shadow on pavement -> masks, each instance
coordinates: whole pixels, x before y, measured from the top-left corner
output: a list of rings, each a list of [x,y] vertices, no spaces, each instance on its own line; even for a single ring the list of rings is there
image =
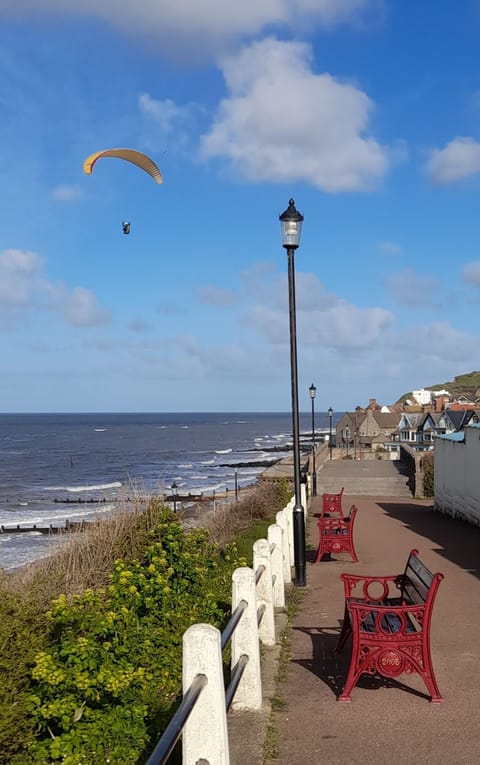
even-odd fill
[[[329,687],[336,698],[341,694],[348,670],[351,648],[350,643],[347,644],[345,651],[339,654],[335,653],[341,627],[323,628],[310,628],[298,626],[293,628],[310,636],[312,643],[312,659],[293,659],[292,663],[299,665],[311,672]],[[377,675],[371,676],[362,674],[355,687],[371,690],[376,690],[380,688],[394,688],[402,690],[417,697],[430,701],[430,697],[428,694],[392,678],[387,678]]]
[[[378,505],[389,515],[397,519],[416,533],[427,538],[437,545],[435,552],[480,579],[479,551],[480,543],[480,528],[473,525],[440,513],[433,510],[433,504],[422,507],[417,504],[402,503],[379,501]]]

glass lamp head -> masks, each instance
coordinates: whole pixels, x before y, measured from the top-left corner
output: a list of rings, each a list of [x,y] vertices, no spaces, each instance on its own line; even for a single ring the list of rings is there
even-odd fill
[[[303,215],[296,210],[293,198],[289,199],[289,207],[278,217],[281,223],[282,237],[282,244],[285,249],[297,249],[299,245],[302,225],[304,219]]]

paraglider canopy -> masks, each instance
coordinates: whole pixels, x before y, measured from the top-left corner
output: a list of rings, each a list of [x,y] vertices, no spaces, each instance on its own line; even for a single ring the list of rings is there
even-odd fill
[[[127,148],[119,148],[115,149],[109,149],[92,153],[84,162],[83,169],[86,174],[92,174],[93,168],[98,159],[106,157],[111,157],[121,159],[128,161],[147,172],[151,176],[155,182],[159,184],[163,183],[163,178],[160,170],[153,160],[146,155],[138,151]]]

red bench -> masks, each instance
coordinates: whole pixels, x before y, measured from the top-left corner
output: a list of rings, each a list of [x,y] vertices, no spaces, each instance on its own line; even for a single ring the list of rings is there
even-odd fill
[[[322,493],[322,508],[321,515],[329,514],[329,516],[333,516],[337,515],[343,519],[342,500],[344,490],[343,486],[339,493]]]
[[[339,518],[322,516],[318,520],[317,524],[319,531],[319,543],[315,563],[319,562],[326,554],[349,553],[356,564],[358,560],[354,546],[353,534],[355,519],[357,512],[356,506],[352,506],[348,516]]]
[[[404,572],[400,575],[371,577],[341,574],[345,592],[345,616],[336,652],[341,652],[351,634],[352,650],[349,668],[343,691],[337,700],[351,702],[351,692],[362,674],[379,675],[388,678],[396,678],[405,673],[417,673],[421,676],[434,704],[443,702],[434,674],[430,648],[430,627],[432,610],[439,585],[443,578],[441,573],[432,574],[418,558],[418,551],[414,549],[410,553]]]

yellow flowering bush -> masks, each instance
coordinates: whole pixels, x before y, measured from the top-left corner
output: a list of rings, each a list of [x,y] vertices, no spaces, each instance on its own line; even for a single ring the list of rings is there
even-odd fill
[[[205,530],[187,532],[180,527],[171,513],[165,510],[154,536],[142,559],[127,564],[120,560],[114,562],[108,587],[100,590],[87,590],[69,602],[65,595],[55,599],[48,614],[49,626],[49,648],[37,654],[31,674],[30,710],[37,727],[36,740],[18,763],[67,763],[127,765],[136,763],[151,737],[156,737],[170,719],[181,688],[182,634],[192,623],[207,622],[222,628],[227,620],[230,607],[232,571],[246,562],[238,559],[234,545],[221,550],[209,542]]]

